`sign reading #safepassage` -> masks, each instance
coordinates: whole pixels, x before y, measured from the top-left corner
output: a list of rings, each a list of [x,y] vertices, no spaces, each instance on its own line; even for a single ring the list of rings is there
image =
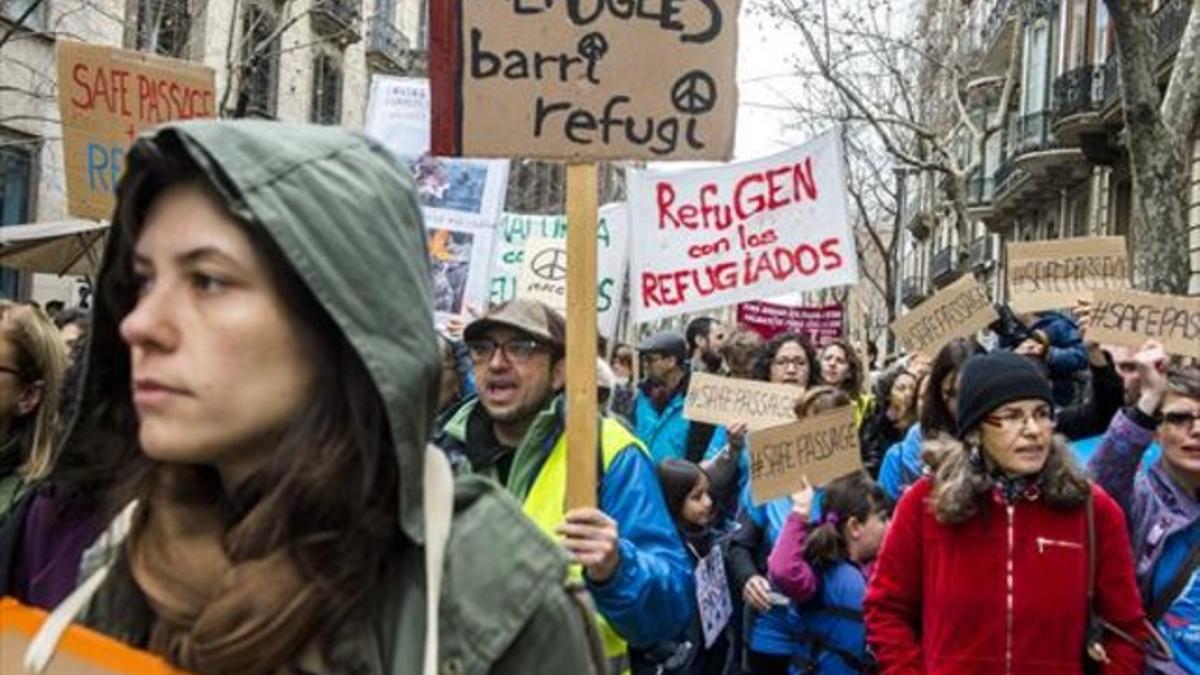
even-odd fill
[[[632,237],[630,289],[634,321],[641,322],[788,293],[857,283],[858,275],[855,243],[848,220],[841,139],[835,129],[800,147],[756,161],[678,173],[655,171],[632,171],[629,183]]]
[[[574,160],[625,159],[727,159],[732,153],[737,105],[735,73],[739,0],[442,0],[430,3],[430,74],[433,96],[433,151],[440,155],[490,157],[527,157]]]
[[[142,129],[173,120],[215,116],[214,70],[193,63],[109,47],[59,40],[56,49],[59,90],[59,105],[63,131],[63,147],[67,178],[68,213],[78,218],[105,219],[111,217],[117,183],[123,169],[125,152]]]

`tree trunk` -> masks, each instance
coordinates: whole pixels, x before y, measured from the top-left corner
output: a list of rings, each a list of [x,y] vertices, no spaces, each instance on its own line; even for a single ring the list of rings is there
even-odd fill
[[[1155,74],[1156,56],[1146,3],[1123,0],[1105,0],[1113,20],[1120,63],[1121,87],[1133,185],[1132,246],[1135,285],[1142,289],[1160,293],[1186,295],[1188,290],[1190,266],[1186,212],[1187,175],[1183,143],[1191,127],[1175,130],[1168,128],[1160,109],[1161,99]]]

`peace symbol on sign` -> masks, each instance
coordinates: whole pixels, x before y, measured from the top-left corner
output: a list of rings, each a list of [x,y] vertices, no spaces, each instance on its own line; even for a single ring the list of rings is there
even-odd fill
[[[579,54],[590,62],[597,61],[607,53],[609,47],[606,38],[601,34],[597,32],[586,34],[578,44],[577,50]]]
[[[700,70],[693,70],[681,76],[673,86],[671,95],[674,106],[681,112],[689,114],[700,114],[708,112],[714,108],[717,100],[716,83],[710,75]]]
[[[566,279],[566,250],[555,248],[544,250],[537,254],[530,263],[530,267],[534,274],[547,281],[560,281]]]

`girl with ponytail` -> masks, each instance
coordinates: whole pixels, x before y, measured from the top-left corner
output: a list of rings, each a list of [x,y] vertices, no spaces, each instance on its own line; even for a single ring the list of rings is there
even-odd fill
[[[789,619],[796,645],[790,672],[834,674],[869,672],[872,660],[866,655],[862,607],[871,567],[887,528],[889,502],[883,490],[861,471],[835,479],[823,489],[821,516],[810,523],[814,489],[805,481],[793,497],[794,507],[768,563],[770,579],[792,602]]]

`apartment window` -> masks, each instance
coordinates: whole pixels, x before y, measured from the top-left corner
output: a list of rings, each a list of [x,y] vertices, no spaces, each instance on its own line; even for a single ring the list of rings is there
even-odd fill
[[[29,219],[33,164],[30,145],[12,141],[0,135],[0,226],[26,223]],[[20,272],[8,268],[0,267],[0,297],[14,299],[18,297],[20,277]]]
[[[1050,54],[1049,48],[1050,32],[1049,22],[1044,18],[1036,21],[1027,32],[1024,71],[1022,110],[1027,115],[1043,111],[1047,106],[1047,96]]]
[[[239,101],[239,113],[252,116],[274,117],[276,113],[280,50],[280,39],[278,34],[279,14],[275,2],[258,2],[246,6],[243,15],[242,28],[241,71],[246,80],[239,95],[245,102]]]
[[[313,63],[313,75],[311,121],[320,124],[339,124],[341,120],[342,68],[340,55],[328,53],[318,53]]]
[[[1103,2],[1103,0],[1068,0],[1063,7],[1065,34],[1062,39],[1064,72],[1087,65],[1091,62],[1090,58],[1088,24],[1088,14],[1089,6],[1093,1]]]
[[[1110,18],[1106,2],[1102,0],[1096,0],[1095,25],[1095,63],[1102,63],[1107,60],[1108,56],[1113,50],[1113,36]]]
[[[190,5],[189,0],[137,0],[136,49],[166,56],[180,58],[187,58],[189,50],[189,35],[191,26]]]

